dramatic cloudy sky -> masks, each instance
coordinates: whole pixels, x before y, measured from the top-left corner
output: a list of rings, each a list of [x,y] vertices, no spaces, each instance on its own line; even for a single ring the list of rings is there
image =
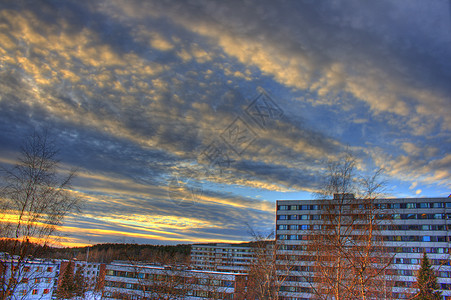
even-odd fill
[[[371,1],[350,0],[300,1],[204,1],[200,0],[178,1],[32,1],[6,1],[0,3],[0,162],[6,166],[15,160],[22,138],[36,129],[48,128],[58,142],[63,168],[80,170],[73,189],[85,202],[83,214],[67,218],[62,242],[67,245],[107,242],[165,243],[249,240],[248,225],[259,231],[273,230],[275,199],[309,199],[318,188],[325,162],[336,158],[348,148],[354,153],[363,173],[384,167],[390,195],[394,197],[448,196],[451,191],[451,5],[447,0]]]

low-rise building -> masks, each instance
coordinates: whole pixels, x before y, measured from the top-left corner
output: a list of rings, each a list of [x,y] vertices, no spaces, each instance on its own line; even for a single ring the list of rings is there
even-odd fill
[[[83,277],[83,281],[85,285],[85,289],[88,291],[98,291],[103,289],[106,269],[106,264],[102,263],[90,262],[74,260],[74,261],[65,260],[61,261],[60,272],[58,282],[58,287],[61,283],[64,272],[69,264],[70,262],[73,272],[72,276],[74,276],[77,271],[81,272],[81,276]]]
[[[59,271],[59,261],[39,259],[24,259],[20,260],[16,257],[12,257],[6,253],[2,253],[0,256],[0,279],[3,291],[9,290],[7,293],[11,299],[44,299],[42,300],[51,299],[56,287]],[[8,284],[10,281],[15,281],[7,288]]]
[[[103,297],[107,299],[155,299],[168,297],[170,295],[172,299],[185,299],[189,300],[202,299],[245,299],[247,275],[227,272],[221,272],[197,270],[189,270],[183,267],[179,268],[172,266],[157,266],[129,263],[113,262],[107,266]]]
[[[215,243],[213,244],[193,244],[191,250],[191,265],[193,269],[215,271],[241,273],[247,273],[254,258],[254,251],[251,243],[232,244],[220,243]]]

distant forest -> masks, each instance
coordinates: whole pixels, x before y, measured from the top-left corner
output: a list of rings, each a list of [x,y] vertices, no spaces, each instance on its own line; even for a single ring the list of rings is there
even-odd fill
[[[131,261],[138,261],[156,264],[189,264],[190,260],[191,245],[187,244],[182,244],[173,246],[167,245],[130,244],[122,243],[98,244],[88,247],[68,247],[64,248],[50,247],[44,247],[31,243],[27,243],[27,246],[35,249],[36,257],[44,258],[63,259],[75,259],[84,261],[87,259],[92,262],[109,263],[114,260]],[[14,254],[14,241],[10,239],[0,239],[0,250]]]
[[[89,255],[88,252],[88,247],[58,248],[53,248],[49,253],[51,258],[74,258],[85,261],[87,259],[92,262],[109,263],[114,260],[131,261],[138,261],[159,264],[189,264],[190,258],[191,245],[182,244],[173,246],[165,245],[130,244],[129,244],[97,244],[89,247]]]

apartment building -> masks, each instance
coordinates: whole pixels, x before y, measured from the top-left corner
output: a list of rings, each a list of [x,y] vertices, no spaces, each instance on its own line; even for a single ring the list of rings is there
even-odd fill
[[[106,264],[93,262],[81,261],[73,260],[75,261],[64,260],[61,261],[59,278],[58,279],[58,287],[61,283],[64,272],[69,264],[70,262],[73,272],[73,276],[79,269],[86,285],[86,291],[98,291],[103,289],[106,269]]]
[[[387,271],[386,279],[391,281],[392,287],[382,285],[377,288],[383,290],[388,299],[405,299],[416,292],[414,285],[416,281],[416,273],[419,268],[423,252],[427,253],[433,267],[437,271],[438,281],[444,299],[451,299],[451,271],[449,251],[450,247],[451,211],[451,198],[412,198],[380,199],[374,200],[374,206],[377,211],[379,232],[386,255],[393,259],[393,263]],[[278,253],[291,259],[280,264],[290,264],[290,273],[281,288],[280,296],[284,299],[297,300],[313,298],[315,270],[314,259],[308,247],[312,233],[324,226],[325,210],[325,200],[281,200],[277,202],[276,221],[276,240],[282,244]],[[359,201],[352,201],[353,195],[345,195],[352,198],[345,210],[351,215],[358,210]]]
[[[59,262],[54,260],[34,259],[30,259],[19,262],[17,258],[6,253],[0,253],[0,281],[3,286],[2,289],[6,291],[6,286],[8,282],[12,277],[17,283],[14,289],[9,296],[12,299],[41,299],[43,300],[52,299],[52,295],[55,290],[59,271]]]
[[[189,270],[183,267],[142,265],[137,263],[113,262],[107,266],[103,298],[110,299],[151,299],[164,298],[170,295],[171,299],[185,299],[189,300],[206,299],[245,299],[247,274],[196,270]]]
[[[251,243],[232,244],[220,243],[214,243],[212,244],[198,244],[192,245],[191,252],[191,265],[193,269],[225,272],[242,273],[246,273],[249,269],[249,267],[252,263],[254,256],[254,251]]]

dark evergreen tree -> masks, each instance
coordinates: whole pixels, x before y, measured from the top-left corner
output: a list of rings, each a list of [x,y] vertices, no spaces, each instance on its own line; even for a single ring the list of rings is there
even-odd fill
[[[83,297],[86,291],[86,283],[84,275],[84,266],[82,265],[79,267],[78,267],[76,271],[73,279],[74,291],[75,296],[82,297]]]
[[[57,295],[58,299],[69,299],[73,297],[75,288],[74,283],[73,269],[74,265],[72,261],[70,260],[67,265],[63,271],[63,272],[60,285],[58,287],[57,291]]]
[[[437,282],[437,278],[435,272],[432,268],[426,253],[424,253],[423,258],[421,263],[421,267],[418,272],[416,286],[419,290],[413,299],[418,300],[437,300],[442,299],[441,292],[436,290],[440,289]]]

